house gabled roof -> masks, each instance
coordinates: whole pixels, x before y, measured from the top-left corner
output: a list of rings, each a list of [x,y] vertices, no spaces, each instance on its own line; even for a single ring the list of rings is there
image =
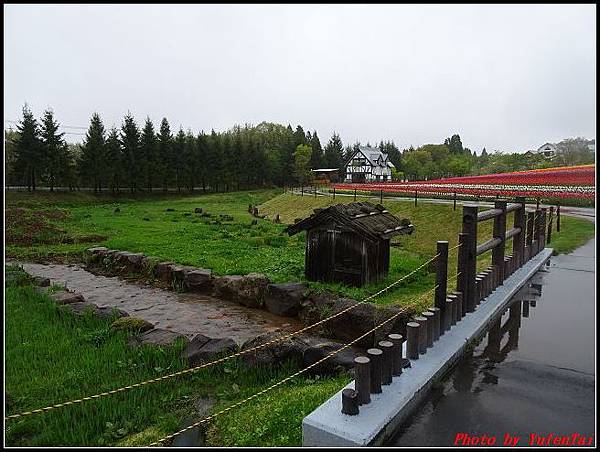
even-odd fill
[[[290,236],[302,231],[312,229],[320,225],[334,222],[351,229],[372,241],[376,241],[380,239],[388,239],[399,234],[412,234],[413,226],[408,219],[401,220],[387,211],[381,204],[374,205],[367,202],[356,202],[348,204],[339,204],[323,209],[315,209],[312,215],[288,227],[286,231]]]
[[[366,146],[359,146],[359,148],[352,153],[343,166],[347,166],[351,160],[355,157],[358,152],[361,152],[366,158],[369,163],[373,166],[382,166],[395,167],[388,160],[387,154],[383,153],[379,148],[375,148]],[[378,161],[382,161],[381,165]]]

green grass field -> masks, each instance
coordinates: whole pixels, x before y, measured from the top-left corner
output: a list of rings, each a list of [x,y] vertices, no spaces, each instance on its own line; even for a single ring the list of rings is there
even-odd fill
[[[248,204],[261,204],[261,213],[278,214],[285,223],[309,214],[313,209],[334,203],[331,198],[300,197],[274,190],[188,196],[159,196],[137,199],[81,194],[44,194],[7,193],[7,255],[19,258],[38,260],[78,260],[85,249],[94,245],[140,252],[185,264],[208,267],[221,274],[263,272],[276,281],[303,280],[304,235],[289,238],[283,231],[286,226],[261,219],[255,227],[250,225],[253,218],[247,211]],[[8,287],[5,292],[6,324],[6,389],[12,401],[8,414],[74,399],[169,373],[188,366],[178,356],[181,345],[164,349],[132,349],[127,346],[128,333],[111,331],[109,321],[90,317],[76,318],[30,287]],[[182,419],[193,416],[194,401],[200,397],[215,398],[214,413],[259,391],[298,369],[293,362],[281,370],[249,369],[234,360],[199,373],[6,423],[6,444],[18,446],[104,445],[145,446],[181,428]],[[208,433],[208,445],[267,446],[300,446],[302,418],[343,386],[350,377],[315,379],[300,377],[211,421]],[[391,252],[390,275],[386,281],[360,289],[313,283],[313,287],[334,289],[358,299],[403,276],[435,253],[435,240],[448,240],[454,247],[461,222],[459,210],[453,212],[452,205],[414,204],[403,202],[385,202],[387,209],[402,218],[409,218],[416,227],[412,236],[399,236]],[[558,252],[569,252],[594,236],[593,223],[563,216],[561,234],[554,233],[552,245]],[[423,270],[404,284],[376,300],[380,303],[406,303],[433,286],[433,273]],[[491,236],[491,222],[485,222],[480,229],[480,242]],[[197,206],[212,214],[208,217],[193,213]],[[233,222],[220,221],[219,213],[234,216]],[[451,253],[450,268],[456,269],[455,253]],[[480,259],[479,266],[487,265],[489,253]]]
[[[134,199],[127,197],[96,196],[86,193],[39,194],[7,193],[7,252],[9,256],[25,259],[78,260],[86,248],[97,244],[117,249],[143,253],[179,263],[212,269],[217,274],[246,274],[252,272],[264,273],[275,282],[304,281],[304,233],[289,237],[284,231],[284,224],[276,224],[268,219],[259,219],[257,225],[251,226],[253,218],[247,211],[248,204],[260,204],[260,213],[273,218],[278,213],[284,223],[309,215],[314,208],[327,206],[337,202],[351,202],[352,198],[299,196],[273,189],[264,190],[190,196],[164,195]],[[330,289],[356,299],[361,299],[407,274],[435,254],[437,240],[448,240],[450,247],[456,246],[461,224],[460,207],[455,212],[451,205],[421,203],[417,206],[405,201],[385,201],[386,207],[400,218],[409,218],[415,226],[414,234],[396,237],[390,255],[390,273],[384,281],[359,288],[346,287],[338,284],[310,283],[316,289]],[[404,304],[433,286],[434,277],[431,269],[424,269],[374,301],[383,304]],[[561,234],[554,233],[552,246],[559,252],[567,252],[582,244],[594,234],[594,225],[584,220],[563,216]],[[492,222],[487,220],[479,225],[479,242],[491,237]],[[456,274],[456,250],[449,255],[449,276]],[[487,253],[479,257],[480,268],[488,266],[492,255]],[[219,215],[231,215],[234,221],[223,221]],[[194,208],[203,208],[203,214],[194,214]],[[513,224],[511,213],[506,224]]]
[[[110,320],[103,320],[90,316],[79,318],[55,305],[46,295],[37,292],[30,286],[6,288],[6,390],[12,402],[7,414],[33,409],[90,395],[170,373],[188,367],[186,362],[177,357],[183,344],[163,349],[146,347],[134,349],[127,346],[128,333],[110,330]],[[232,360],[224,364],[195,373],[102,398],[6,422],[6,444],[13,446],[145,446],[181,428],[181,420],[193,414],[194,400],[210,397],[216,400],[215,411],[237,402],[265,388],[298,369],[291,362],[279,370],[247,369],[242,363]],[[208,436],[210,445],[301,445],[301,419],[349,381],[348,376],[316,380],[301,376],[292,381],[213,421]]]

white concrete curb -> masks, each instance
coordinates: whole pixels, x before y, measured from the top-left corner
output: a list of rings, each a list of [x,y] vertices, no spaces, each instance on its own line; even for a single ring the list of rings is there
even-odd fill
[[[464,318],[443,335],[428,351],[417,360],[411,361],[412,367],[408,369],[399,377],[395,377],[391,385],[383,386],[382,394],[371,394],[371,403],[360,407],[360,414],[355,416],[341,414],[341,391],[346,388],[354,389],[354,380],[314,411],[304,418],[302,425],[303,431],[303,446],[373,446],[380,445],[392,435],[400,424],[406,419],[425,397],[433,383],[443,375],[462,355],[472,340],[481,336],[487,329],[489,323],[505,310],[514,294],[542,267],[552,254],[552,249],[546,248],[515,272],[471,313],[467,314]]]

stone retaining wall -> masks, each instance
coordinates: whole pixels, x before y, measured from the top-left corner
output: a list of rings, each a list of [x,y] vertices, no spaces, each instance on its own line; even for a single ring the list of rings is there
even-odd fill
[[[87,249],[86,262],[89,268],[95,268],[112,275],[136,275],[147,278],[156,284],[180,291],[200,293],[231,301],[251,308],[264,309],[278,316],[299,317],[307,326],[347,308],[357,301],[341,297],[331,292],[317,292],[308,288],[307,284],[298,282],[274,284],[264,274],[252,273],[245,275],[230,275],[220,276],[214,275],[210,269],[206,269],[180,265],[172,262],[163,262],[155,258],[139,253],[107,249],[103,246]],[[314,329],[309,332],[345,341],[353,340],[398,311],[398,307],[381,307],[371,303],[364,303]],[[371,346],[391,332],[405,333],[403,329],[408,315],[399,317],[386,328],[382,328],[375,334],[366,337],[357,345],[367,347]]]

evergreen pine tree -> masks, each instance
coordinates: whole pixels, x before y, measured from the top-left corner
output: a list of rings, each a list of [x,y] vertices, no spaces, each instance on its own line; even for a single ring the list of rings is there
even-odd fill
[[[121,137],[120,137],[123,155],[123,164],[125,180],[132,193],[138,190],[140,177],[142,174],[143,162],[140,162],[140,131],[133,117],[129,113],[125,116],[121,131]]]
[[[158,157],[158,146],[157,139],[152,121],[147,117],[144,127],[142,131],[140,146],[140,153],[142,158],[145,163],[145,181],[148,192],[151,192],[155,182],[160,175],[158,173],[159,166]]]
[[[27,186],[29,191],[35,191],[36,187],[36,182],[43,166],[39,130],[37,122],[28,106],[26,104],[23,109],[23,118],[17,126],[17,130],[18,136],[15,141],[14,172]]]
[[[340,137],[337,133],[334,133],[332,137],[329,141],[325,148],[324,155],[325,161],[327,168],[337,168],[340,170],[342,169],[344,157],[344,149],[342,141]]]
[[[101,119],[98,113],[94,113],[91,118],[89,127],[85,137],[82,149],[82,153],[79,164],[79,173],[84,186],[89,186],[93,185],[95,194],[101,189],[100,176],[102,174],[105,158],[104,154],[105,150],[105,130]]]
[[[159,156],[157,159],[157,163],[159,166],[159,174],[162,180],[163,191],[167,192],[168,187],[174,176],[172,163],[174,160],[172,153],[173,153],[173,138],[167,118],[162,118],[160,129],[158,136],[158,146]]]
[[[107,185],[110,190],[115,193],[120,191],[120,186],[123,176],[123,158],[118,130],[113,126],[110,131],[106,140],[105,149],[105,153],[107,172]]]
[[[175,179],[175,184],[179,193],[181,192],[181,188],[184,181],[183,173],[185,157],[186,147],[186,135],[184,131],[180,128],[174,140],[173,151],[173,160],[172,162]]]
[[[50,188],[50,192],[54,191],[54,187],[61,181],[65,171],[66,159],[66,144],[63,139],[64,134],[58,132],[59,125],[54,116],[53,111],[49,109],[45,111],[42,120],[40,133],[42,145],[41,147],[42,155],[41,159],[44,165],[44,172]]]
[[[312,147],[311,162],[311,169],[321,168],[324,164],[323,160],[324,160],[323,150],[318,136],[316,130],[312,134],[308,144]]]

